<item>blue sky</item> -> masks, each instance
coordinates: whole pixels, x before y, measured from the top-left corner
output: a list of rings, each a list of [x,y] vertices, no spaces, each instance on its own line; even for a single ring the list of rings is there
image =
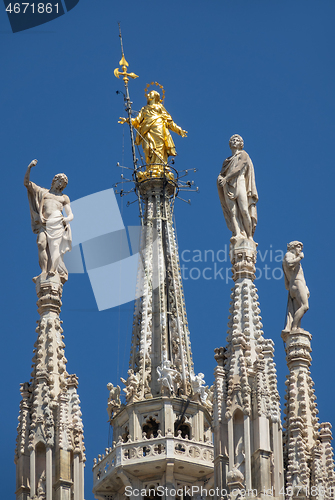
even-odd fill
[[[1,498],[14,498],[15,482],[14,450],[20,397],[19,384],[29,379],[37,315],[35,290],[31,278],[39,272],[35,237],[31,232],[28,203],[22,180],[27,166],[34,157],[40,161],[32,173],[32,180],[47,188],[56,172],[65,172],[69,178],[67,193],[73,201],[113,186],[121,174],[115,163],[131,165],[128,129],[117,124],[118,117],[124,115],[122,98],[115,93],[123,87],[113,74],[121,56],[117,22],[121,22],[126,59],[139,78],[129,84],[134,109],[138,110],[145,104],[144,87],[153,80],[163,84],[166,91],[165,105],[177,124],[188,131],[188,139],[174,136],[178,155],[175,166],[179,169],[195,168],[199,171],[191,176],[201,191],[193,195],[191,207],[178,200],[175,210],[179,248],[186,258],[213,250],[216,262],[181,262],[185,267],[184,289],[196,372],[204,372],[208,385],[213,382],[214,348],[225,344],[231,282],[214,275],[214,263],[225,277],[229,262],[217,262],[217,252],[229,244],[230,233],[226,227],[216,190],[216,181],[223,159],[229,155],[228,140],[233,133],[241,133],[254,164],[259,195],[258,212],[259,220],[255,235],[259,250],[258,266],[263,274],[257,282],[265,336],[274,339],[280,392],[283,398],[286,367],[281,331],[284,326],[287,294],[275,257],[285,250],[287,242],[297,239],[304,243],[304,273],[311,292],[310,309],[303,319],[303,327],[313,335],[312,371],[321,421],[335,422],[333,374],[333,355],[335,344],[332,316],[334,291],[334,191],[335,179],[332,152],[334,137],[334,28],[335,3],[331,0],[313,1],[223,0],[170,2],[116,2],[109,0],[82,0],[70,13],[42,26],[13,35],[4,9],[0,13],[1,63],[0,84],[3,188],[2,301],[2,356],[1,467],[3,475]],[[118,383],[119,377],[126,374],[129,354],[133,307],[131,303],[99,313],[87,274],[72,275],[64,288],[62,315],[69,372],[78,374],[87,452],[85,500],[93,500],[91,467],[94,458],[108,446],[109,432],[107,421],[107,382]],[[136,204],[126,207],[127,198],[120,198],[119,205],[125,225],[138,225],[138,209]],[[211,280],[189,278],[191,268],[203,269],[209,266],[213,271]],[[96,211],[96,220],[114,216]]]

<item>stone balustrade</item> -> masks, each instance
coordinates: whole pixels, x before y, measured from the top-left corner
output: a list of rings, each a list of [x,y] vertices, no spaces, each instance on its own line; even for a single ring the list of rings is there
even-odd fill
[[[200,465],[212,465],[214,456],[213,449],[213,444],[210,442],[199,442],[178,436],[177,438],[171,434],[166,436],[159,436],[155,438],[143,438],[137,441],[132,441],[129,437],[126,443],[120,440],[110,448],[106,448],[105,454],[98,456],[98,459],[94,459],[93,472],[93,482],[95,487],[108,474],[116,467],[125,466],[138,463],[139,459],[146,462],[150,462],[158,460],[162,458],[167,459],[173,459],[189,461],[191,459]]]

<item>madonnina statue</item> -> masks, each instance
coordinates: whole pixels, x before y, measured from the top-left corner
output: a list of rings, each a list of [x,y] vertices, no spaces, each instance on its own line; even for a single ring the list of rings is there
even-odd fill
[[[68,182],[66,174],[57,174],[53,179],[50,190],[43,188],[30,181],[30,171],[32,167],[36,166],[38,160],[33,160],[28,167],[24,179],[24,184],[27,189],[30,209],[32,229],[37,236],[37,242],[40,268],[41,267],[42,274],[52,276],[58,273],[63,283],[67,280],[68,273],[63,260],[63,256],[66,252],[71,250],[71,231],[69,223],[73,218],[73,214],[71,210],[69,197],[62,193]],[[63,216],[63,210],[65,211],[66,217]]]
[[[308,299],[310,295],[309,290],[306,284],[302,267],[300,262],[304,257],[302,250],[304,245],[298,241],[292,241],[287,246],[287,252],[284,257],[282,265],[285,277],[285,284],[286,288],[289,292],[288,297],[288,306],[287,323],[285,329],[289,331],[300,328],[301,319],[309,308]]]
[[[254,167],[248,154],[243,149],[244,143],[241,136],[234,134],[228,142],[233,154],[225,160],[217,180],[217,184],[219,196],[225,219],[228,227],[232,233],[232,237],[231,241],[235,242],[239,237],[253,239],[254,234],[257,223],[257,215],[256,204],[258,200],[258,196],[255,181]]]
[[[157,91],[153,90],[147,94],[147,105],[142,108],[136,118],[132,119],[132,124],[137,131],[135,144],[142,146],[144,153],[147,165],[157,165],[166,164],[169,156],[175,156],[177,155],[174,143],[169,130],[176,132],[183,137],[187,137],[187,132],[173,122],[171,115],[166,110],[161,101],[160,95]],[[129,123],[129,119],[120,118],[119,123]]]

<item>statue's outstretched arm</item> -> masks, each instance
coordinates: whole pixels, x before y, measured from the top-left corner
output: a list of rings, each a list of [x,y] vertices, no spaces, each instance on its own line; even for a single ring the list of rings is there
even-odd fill
[[[167,121],[167,126],[168,128],[176,133],[177,133],[183,137],[187,137],[187,131],[182,129],[183,128],[179,127],[172,119]]]
[[[143,118],[142,109],[137,116],[131,120],[132,122],[133,127],[138,128]],[[122,124],[127,123],[129,124],[129,118],[119,117],[119,119],[118,123]]]
[[[38,160],[34,159],[29,165],[26,172],[24,179],[24,185],[27,189],[29,188],[30,178],[30,171],[32,167],[36,166]]]

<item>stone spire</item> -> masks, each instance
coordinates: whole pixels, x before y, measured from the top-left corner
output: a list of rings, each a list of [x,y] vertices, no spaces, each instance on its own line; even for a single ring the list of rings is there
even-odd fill
[[[59,315],[61,306],[62,286],[59,275],[51,277],[41,277],[36,278],[37,303],[40,316],[36,330],[37,340],[34,345],[33,368],[30,381],[21,384],[22,399],[20,407],[17,442],[15,461],[17,469],[17,481],[16,496],[17,500],[68,500],[72,495],[75,500],[84,500],[84,476],[85,450],[83,440],[83,427],[80,408],[80,402],[77,392],[78,378],[74,375],[69,375],[66,370],[67,359],[64,354],[64,336]]]
[[[285,345],[286,359],[289,371],[286,382],[286,389],[284,447],[284,455],[286,475],[286,487],[289,497],[298,498],[333,498],[335,490],[335,482],[331,427],[330,423],[319,423],[318,413],[314,385],[310,374],[311,358],[311,334],[300,327],[303,313],[307,311],[309,292],[305,282],[300,262],[303,257],[301,242],[295,241],[288,244],[288,249],[283,262],[287,288],[289,292],[288,303],[289,301],[287,324],[286,328],[282,331],[282,338]],[[299,297],[295,297],[298,289]]]
[[[160,179],[151,179],[139,184],[144,206],[144,226],[142,231],[138,285],[144,295],[135,304],[132,341],[129,369],[129,376],[126,382],[126,397],[128,402],[141,400],[163,395],[182,394],[186,396],[193,397],[203,392],[196,385],[188,326],[177,247],[172,219],[170,198],[175,188],[173,183],[165,183]]]
[[[231,491],[237,488],[255,489],[259,498],[266,491],[271,490],[274,497],[280,498],[279,492],[283,485],[282,430],[281,432],[279,398],[275,365],[273,358],[274,349],[272,340],[264,338],[263,334],[257,290],[253,282],[255,278],[256,244],[250,239],[243,238],[231,243],[230,254],[235,285],[232,290],[227,342],[227,347],[215,349],[215,358],[218,364],[215,371],[214,411],[215,478],[217,487]]]
[[[177,183],[172,170],[160,169],[156,165],[154,171],[148,168],[138,176],[138,188],[143,206],[143,225],[138,276],[138,295],[142,295],[135,304],[132,342],[128,378],[122,381],[125,385],[126,405],[120,404],[118,387],[108,384],[110,395],[108,402],[108,411],[113,429],[114,444],[94,461],[94,495],[100,499],[114,498],[121,499],[126,492],[147,488],[159,492],[158,487],[166,488],[166,498],[175,498],[174,490],[195,485],[213,484],[213,446],[211,440],[211,425],[212,393],[206,385],[202,374],[194,375],[192,357],[177,247],[172,219],[172,209]]]

